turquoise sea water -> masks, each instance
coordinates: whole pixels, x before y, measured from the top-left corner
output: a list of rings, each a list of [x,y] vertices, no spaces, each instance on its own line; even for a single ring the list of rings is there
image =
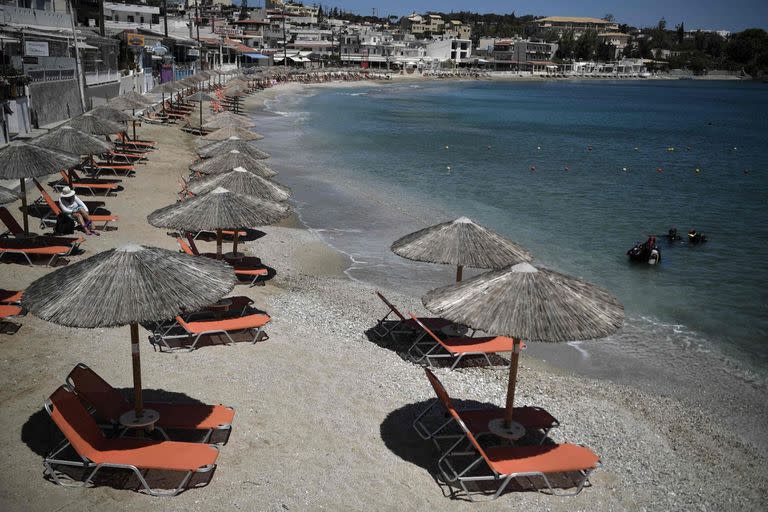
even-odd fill
[[[295,188],[302,218],[330,242],[353,257],[352,277],[419,292],[451,282],[452,269],[408,262],[389,253],[391,241],[415,229],[463,215],[496,230],[532,250],[538,263],[602,284],[620,298],[627,310],[627,327],[613,342],[622,353],[686,350],[715,351],[760,375],[768,368],[768,90],[765,84],[679,81],[649,82],[543,82],[503,83],[481,82],[402,84],[315,91],[281,98],[269,106],[280,115],[260,118],[261,129],[271,134],[261,145],[271,152],[281,180]],[[710,241],[697,247],[661,242],[663,259],[660,267],[630,265],[624,252],[637,240],[664,232],[673,225],[683,234],[692,227],[704,232]]]

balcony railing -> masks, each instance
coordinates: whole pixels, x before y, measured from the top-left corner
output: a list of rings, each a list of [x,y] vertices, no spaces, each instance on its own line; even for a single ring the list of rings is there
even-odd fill
[[[64,70],[38,70],[28,71],[27,74],[30,80],[34,82],[44,82],[64,80],[71,80],[75,78],[75,69],[66,69]]]

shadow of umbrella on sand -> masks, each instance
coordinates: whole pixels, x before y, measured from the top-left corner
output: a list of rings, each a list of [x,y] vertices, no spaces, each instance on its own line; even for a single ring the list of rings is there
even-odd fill
[[[237,230],[273,224],[290,215],[290,207],[284,203],[278,203],[232,192],[219,186],[208,193],[158,209],[147,217],[148,223],[156,227],[178,230],[182,232],[197,232],[207,230],[215,230],[217,234],[217,258],[222,259],[222,230],[227,229]],[[235,238],[233,252],[237,255],[237,238]]]
[[[513,421],[513,409],[518,362],[523,340],[528,341],[557,342],[602,338],[615,332],[623,326],[624,309],[618,300],[606,290],[583,280],[526,263],[520,263],[503,269],[484,273],[463,282],[429,291],[422,299],[424,306],[432,312],[452,321],[485,332],[514,338],[507,395],[505,417],[498,427],[508,431],[512,437],[524,433],[523,427]]]
[[[80,160],[76,156],[45,148],[27,142],[13,141],[0,149],[0,179],[18,179],[20,183],[20,197],[22,201],[23,226],[25,234],[29,233],[27,204],[26,197],[26,179],[50,175],[78,164]]]
[[[515,243],[465,217],[428,227],[404,236],[393,243],[390,249],[396,254],[404,258],[416,261],[433,263],[457,265],[456,282],[462,281],[463,267],[487,269],[497,269],[518,263],[532,261],[532,256],[529,251]]]
[[[139,323],[153,323],[177,316],[182,310],[195,311],[215,302],[234,288],[235,278],[232,268],[224,263],[207,258],[197,258],[164,249],[132,244],[109,250],[55,271],[33,282],[25,291],[21,305],[35,316],[60,325],[83,328],[105,328],[130,325],[134,391],[134,411],[137,418],[142,416],[143,407],[138,329]]]
[[[199,119],[201,127],[203,123],[203,101],[213,101],[215,98],[207,93],[199,91],[186,98],[189,100],[199,102]]]

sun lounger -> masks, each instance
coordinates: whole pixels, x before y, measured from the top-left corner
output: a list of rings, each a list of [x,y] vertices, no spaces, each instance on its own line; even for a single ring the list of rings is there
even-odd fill
[[[70,254],[79,248],[81,244],[86,240],[82,237],[69,237],[41,235],[33,238],[37,242],[52,246],[70,246]],[[0,238],[10,235],[29,240],[22,228],[16,221],[10,213],[5,207],[0,206],[0,219],[5,225],[7,229],[6,233],[0,234]]]
[[[262,266],[254,266],[236,262],[226,261],[233,267],[237,278],[250,280],[250,288],[259,283],[262,278],[267,276],[269,271]],[[216,253],[199,253],[195,246],[181,238],[177,238],[177,242],[183,252],[189,255],[196,256],[201,256],[216,259],[217,257]]]
[[[0,289],[0,304],[11,305],[18,305],[20,302],[23,295],[23,291]]]
[[[101,155],[112,163],[119,164],[131,164],[144,162],[147,160],[147,156],[143,153],[138,152],[132,153],[128,151],[111,151],[103,155]]]
[[[411,313],[411,317],[424,331],[408,350],[408,354],[412,356],[416,362],[426,361],[430,366],[433,359],[439,359],[444,358],[455,359],[450,368],[452,371],[465,356],[480,355],[484,357],[489,365],[493,365],[487,355],[503,352],[512,352],[514,340],[508,337],[499,336],[483,337],[468,337],[464,336],[442,339]]]
[[[20,306],[8,304],[0,304],[0,321],[10,317],[14,317],[22,315],[23,310]]]
[[[96,473],[103,468],[125,469],[133,472],[147,493],[156,496],[173,496],[182,491],[194,473],[209,473],[215,469],[219,451],[217,445],[168,441],[157,441],[140,438],[107,439],[93,419],[69,386],[60,386],[45,403],[45,408],[66,439],[44,459],[45,472],[59,485],[72,486],[55,470],[59,465],[85,469],[83,486],[91,485]],[[159,490],[150,488],[142,471],[157,470],[180,472],[185,476],[174,490]],[[69,446],[73,449],[80,460],[58,459]]]
[[[492,499],[497,499],[514,479],[525,479],[538,490],[541,486],[535,486],[532,479],[540,478],[550,493],[562,496],[572,496],[578,494],[588,482],[589,475],[600,466],[600,458],[587,447],[571,444],[542,445],[530,446],[514,446],[506,445],[483,448],[454,407],[450,406],[447,411],[466,436],[458,439],[438,460],[438,467],[446,481],[450,483],[457,482],[470,500],[474,500],[473,494],[467,489],[466,482],[494,481],[500,483]],[[578,478],[574,481],[575,491],[568,493],[559,493],[555,491],[547,475],[556,474],[577,474]],[[476,474],[472,471],[481,469],[483,461],[491,474]],[[458,460],[466,461],[468,457],[472,461],[462,467],[458,467]],[[473,451],[464,450],[468,440]]]
[[[376,294],[380,299],[389,309],[385,316],[378,321],[376,326],[372,331],[382,339],[389,335],[395,342],[397,334],[404,334],[415,335],[420,329],[419,325],[412,319],[408,319],[380,292],[376,290]],[[428,317],[420,317],[419,320],[434,332],[455,324],[445,319]],[[391,314],[398,318],[390,319]],[[392,324],[387,326],[387,321]]]
[[[139,139],[132,139],[125,133],[120,133],[118,136],[118,142],[125,145],[133,145],[139,147],[149,148],[156,149],[157,143],[156,141],[145,140]]]
[[[159,412],[159,419],[155,425],[167,438],[166,430],[199,430],[204,432],[204,436],[200,442],[208,443],[214,432],[225,432],[224,439],[216,444],[226,444],[232,429],[232,423],[235,413],[234,408],[221,405],[191,404],[152,402],[145,402],[144,407]],[[66,382],[82,400],[94,409],[95,417],[108,421],[112,426],[119,426],[119,419],[122,414],[132,409],[133,405],[127,401],[123,395],[82,362],[78,363],[66,378]]]
[[[45,216],[41,217],[41,226],[43,226],[47,223],[56,222],[56,217],[61,214],[61,210],[59,206],[36,179],[34,181],[41,194],[41,197],[47,205],[50,211]],[[87,206],[92,213],[88,213],[94,225],[101,222],[102,224],[101,229],[105,229],[110,222],[116,222],[119,217],[112,215],[104,215],[96,214],[97,208],[91,209],[91,206]],[[86,206],[90,203],[86,202]]]
[[[122,188],[120,184],[122,180],[104,180],[96,178],[80,178],[74,170],[69,171],[60,171],[62,178],[52,186],[55,190],[59,190],[66,186],[70,186],[80,193],[87,192],[91,195],[96,195],[97,190],[105,195],[113,195]]]
[[[29,240],[19,239],[0,239],[0,259],[9,254],[15,254],[24,256],[29,265],[33,265],[31,256],[50,257],[46,264],[51,267],[58,258],[70,254],[72,250],[72,246],[52,245],[46,245],[42,243],[36,243],[34,238]]]
[[[152,336],[153,344],[158,345],[161,349],[175,350],[168,344],[168,340],[177,339],[192,339],[192,344],[176,348],[182,348],[193,351],[201,337],[208,335],[223,334],[229,341],[231,345],[235,343],[230,333],[241,332],[248,333],[253,335],[252,343],[255,344],[261,336],[263,326],[270,322],[271,318],[267,314],[255,313],[244,316],[216,319],[210,319],[195,321],[187,321],[181,316],[176,316],[176,323],[169,327],[154,332]],[[180,334],[171,334],[179,329],[183,332]]]
[[[451,425],[455,424],[454,418],[449,415],[446,421],[442,416],[438,426],[430,426],[424,421],[430,411],[439,404],[443,405],[446,411],[454,407],[451,399],[440,381],[430,369],[424,368],[426,375],[436,395],[427,408],[417,415],[412,424],[414,429],[422,439],[435,441],[436,445],[438,439],[447,439],[459,437],[463,437],[463,433],[456,435],[443,433]],[[514,407],[514,415],[515,421],[521,424],[528,431],[537,431],[541,434],[540,445],[546,439],[550,430],[559,426],[560,422],[544,409],[537,407]],[[505,409],[498,407],[478,409],[466,409],[456,410],[470,432],[477,436],[490,432],[489,423],[493,420],[504,418]]]
[[[92,162],[83,163],[80,167],[83,171],[87,172],[91,177],[95,178],[99,176],[103,173],[109,173],[126,177],[131,176],[135,174],[135,166],[128,164],[115,164],[107,162],[99,162],[96,161]]]

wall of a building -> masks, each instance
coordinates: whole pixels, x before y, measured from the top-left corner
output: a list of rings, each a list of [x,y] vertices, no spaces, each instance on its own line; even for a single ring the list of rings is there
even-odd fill
[[[70,17],[68,13],[57,11],[22,8],[9,5],[0,5],[0,19],[6,23],[10,23],[33,26],[57,27],[66,29],[71,27]]]
[[[77,115],[81,113],[79,90],[77,80],[62,80],[47,82],[37,82],[29,84],[30,96],[30,111],[33,119],[37,118],[38,127],[67,119],[68,117]]]

